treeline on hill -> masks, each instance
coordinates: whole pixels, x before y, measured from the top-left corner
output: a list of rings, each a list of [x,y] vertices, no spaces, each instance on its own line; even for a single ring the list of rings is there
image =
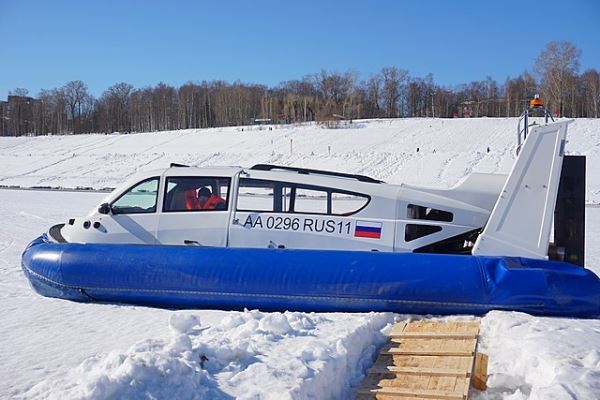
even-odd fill
[[[362,82],[354,72],[338,73],[325,71],[296,80],[284,82],[275,87],[237,82],[231,84],[221,81],[195,83],[189,82],[177,88],[160,82],[157,86],[138,89],[127,83],[118,83],[110,87],[97,100],[88,92],[87,85],[81,81],[70,81],[60,88],[41,91],[36,99],[27,96],[27,89],[16,89],[9,94],[8,102],[0,102],[2,115],[0,128],[3,135],[132,132],[143,132],[251,124],[254,119],[270,119],[275,123],[289,123],[309,121],[324,121],[341,116],[346,119],[412,117],[493,117],[518,116],[536,92],[541,95],[550,111],[556,115],[571,117],[598,117],[600,110],[600,73],[594,68],[579,74],[580,51],[570,42],[550,42],[535,60],[535,75],[525,72],[500,84],[491,78],[449,88],[436,85],[431,74],[423,78],[410,76],[407,71],[396,67],[387,67]]]

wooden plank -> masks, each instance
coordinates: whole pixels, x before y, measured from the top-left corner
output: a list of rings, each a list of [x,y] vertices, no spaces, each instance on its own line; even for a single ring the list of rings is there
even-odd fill
[[[486,354],[477,352],[475,359],[475,365],[474,372],[472,378],[472,383],[475,388],[479,390],[485,390],[487,386],[487,373],[488,357]]]
[[[472,357],[458,356],[439,356],[401,355],[385,355],[381,354],[377,359],[373,366],[386,366],[388,365],[400,367],[425,368],[459,369],[470,371],[472,370]]]
[[[471,357],[474,355],[474,351],[468,350],[453,350],[421,349],[406,349],[394,347],[382,350],[381,354],[390,355],[410,355],[433,356],[458,356]]]
[[[449,392],[459,393],[463,394],[466,378],[457,377],[441,376],[435,376],[430,379],[429,386],[426,388],[430,390],[435,390]]]
[[[406,334],[419,333],[430,333],[451,334],[474,335],[478,335],[480,326],[480,322],[460,322],[452,323],[430,322],[416,322],[408,324],[402,332]]]
[[[364,387],[373,388],[386,388],[390,387],[411,390],[424,390],[463,393],[463,389],[467,378],[463,377],[450,376],[420,375],[392,375],[370,375],[365,381]]]
[[[470,357],[469,360],[468,371],[471,371],[470,376],[465,379],[464,387],[463,389],[463,393],[465,397],[465,399],[468,398],[468,395],[471,382],[472,378],[472,374],[474,369],[475,357]]]
[[[461,338],[393,338],[389,341],[392,343],[402,343],[403,346],[408,347],[414,346],[419,347],[425,347],[429,348],[442,346],[446,348],[448,347],[473,348],[476,346],[477,341],[477,337],[465,339]]]
[[[406,329],[409,331],[427,331],[432,332],[436,331],[441,332],[465,332],[469,331],[478,330],[480,325],[480,321],[458,322],[446,322],[426,321],[422,320],[420,321],[414,321],[408,324]]]
[[[457,356],[472,357],[474,352],[449,351],[446,352],[442,351],[426,351],[428,350],[419,351],[401,350],[403,349],[392,348],[392,349],[382,352],[382,354],[393,355],[411,355],[434,356]]]
[[[428,375],[447,376],[468,377],[471,373],[463,369],[428,368],[408,367],[386,366],[374,366],[369,370],[369,374],[388,374],[392,373],[396,374],[415,375]]]
[[[478,337],[478,334],[468,333],[451,333],[439,332],[435,333],[421,332],[403,332],[396,334],[390,334],[390,338],[397,339],[474,339]]]
[[[423,397],[406,396],[396,395],[381,394],[381,393],[376,394],[372,393],[362,394],[357,393],[356,400],[370,400],[374,399],[379,400],[435,400],[435,399]]]
[[[450,354],[470,356],[474,355],[477,342],[477,339],[401,339],[392,339],[389,347],[384,348],[385,351],[391,351],[392,354],[423,354],[432,355],[441,354],[446,355]]]
[[[375,395],[380,394],[404,396],[419,398],[433,399],[456,400],[464,400],[464,397],[462,393],[452,392],[437,390],[429,390],[409,389],[394,387],[386,387],[384,388],[365,389],[361,389],[357,392],[362,395]]]

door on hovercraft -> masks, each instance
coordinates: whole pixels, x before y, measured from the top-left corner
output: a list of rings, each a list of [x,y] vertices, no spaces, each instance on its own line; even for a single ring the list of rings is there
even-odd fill
[[[229,196],[231,179],[224,177],[205,177],[181,176],[181,177],[166,177],[162,209],[159,219],[157,234],[158,243],[171,245],[212,246],[227,246],[227,229],[229,222]]]
[[[98,236],[89,238],[83,242],[96,242],[146,244],[156,244],[155,234],[157,223],[157,208],[160,177],[153,177],[144,180],[134,185],[126,191],[109,205],[109,215],[99,214],[97,221],[93,221],[93,227],[86,230]]]
[[[238,186],[236,208],[232,216],[229,235],[229,246],[236,247],[310,249],[367,250],[393,251],[393,230],[391,226],[384,229],[385,221],[366,220],[355,215],[365,208],[370,200],[368,195],[327,187],[289,182],[276,181],[260,178],[258,173],[253,173],[251,177],[240,178]]]

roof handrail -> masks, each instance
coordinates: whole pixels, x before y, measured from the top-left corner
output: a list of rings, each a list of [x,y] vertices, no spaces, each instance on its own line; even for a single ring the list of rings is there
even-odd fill
[[[383,181],[372,178],[367,176],[356,174],[352,174],[337,172],[320,170],[303,168],[284,166],[269,164],[256,164],[249,169],[254,170],[259,170],[263,171],[280,170],[292,172],[296,172],[300,174],[314,174],[332,176],[353,179],[363,182],[374,183],[383,183]]]

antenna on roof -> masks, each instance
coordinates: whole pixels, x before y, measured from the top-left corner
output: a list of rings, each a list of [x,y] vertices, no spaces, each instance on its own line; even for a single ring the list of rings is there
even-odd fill
[[[179,167],[188,167],[190,166],[178,163],[170,163],[170,168]]]

